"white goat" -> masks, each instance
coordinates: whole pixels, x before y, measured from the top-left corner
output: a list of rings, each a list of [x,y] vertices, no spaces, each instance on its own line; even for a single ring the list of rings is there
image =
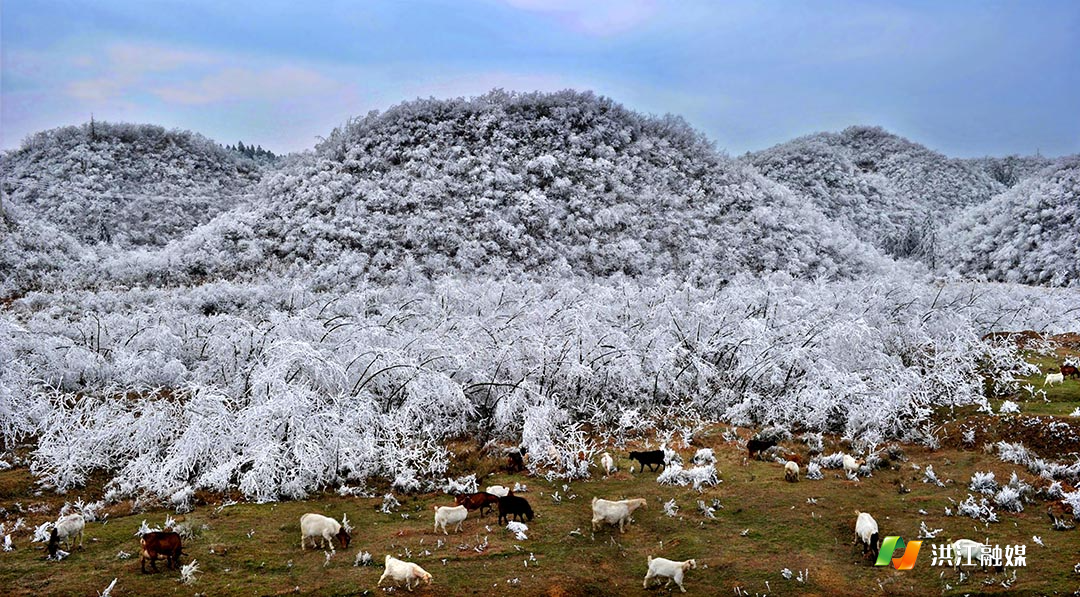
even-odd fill
[[[319,539],[324,540],[324,545],[334,552],[333,540],[337,538],[340,542],[343,549],[347,548],[351,538],[348,529],[334,519],[315,513],[306,513],[300,517],[301,535],[301,546],[302,550],[306,549],[306,541],[310,538],[314,547],[320,547]]]
[[[684,594],[686,591],[682,583],[685,572],[696,567],[696,560],[692,559],[680,562],[662,558],[655,558],[648,556],[648,570],[643,583],[643,587],[647,589],[651,579],[659,577],[668,579],[665,587],[669,586],[673,580]]]
[[[984,557],[989,558],[992,552],[990,547],[982,543],[966,539],[959,539],[952,544],[954,566],[958,571],[961,565],[980,565],[985,568],[985,562]],[[996,569],[999,571],[1003,568],[997,565]]]
[[[456,524],[455,532],[460,532],[462,529],[462,523],[467,517],[467,508],[463,505],[459,506],[435,506],[434,523],[434,531],[437,531],[441,525],[443,532],[448,535],[447,528],[447,524]]]
[[[794,461],[787,461],[784,467],[785,480],[791,482],[798,482],[800,477],[800,471],[798,463]]]
[[[843,457],[843,469],[846,475],[850,477],[856,476],[861,464],[852,456],[845,454]]]
[[[495,485],[493,486],[488,486],[485,492],[500,497],[506,497],[510,491],[507,487],[499,485]]]
[[[614,460],[608,452],[604,452],[601,458],[601,464],[606,474],[611,474],[614,470]]]
[[[79,542],[79,546],[83,547],[83,539],[85,524],[85,520],[82,515],[77,513],[67,515],[60,518],[55,524],[55,528],[57,532],[57,539],[66,543],[70,550],[74,542],[74,537],[78,536]]]
[[[868,513],[856,511],[857,517],[855,528],[856,539],[854,543],[862,542],[863,546],[863,554],[869,549],[873,558],[877,558],[879,546],[879,527],[874,518]]]
[[[390,555],[386,555],[385,560],[385,569],[377,584],[377,587],[388,578],[395,582],[403,582],[406,589],[411,592],[414,586],[418,586],[423,582],[430,585],[432,581],[432,575],[416,564],[404,561],[394,558]]]
[[[592,503],[592,527],[593,531],[597,530],[599,525],[603,523],[619,525],[620,533],[624,532],[624,526],[630,522],[631,515],[637,508],[646,506],[646,499],[639,498],[617,501],[612,501],[593,497]]]
[[[1063,384],[1064,378],[1064,374],[1059,372],[1060,373],[1048,373],[1045,378],[1044,383],[1044,387],[1048,384],[1052,385],[1057,384]]]

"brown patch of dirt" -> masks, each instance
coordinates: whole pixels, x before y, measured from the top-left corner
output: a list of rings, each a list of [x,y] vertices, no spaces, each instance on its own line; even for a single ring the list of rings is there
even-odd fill
[[[982,337],[982,341],[994,340],[994,341],[1015,343],[1019,348],[1024,349],[1032,341],[1044,340],[1056,346],[1059,350],[1072,351],[1080,351],[1080,332],[1069,332],[1048,336],[1032,330],[1024,330],[1022,331],[1004,331],[988,333]]]
[[[1043,334],[1030,330],[1025,330],[1021,331],[1010,331],[992,332],[987,334],[982,337],[983,341],[991,340],[1003,342],[1011,342],[1016,344],[1020,348],[1025,348],[1028,343],[1035,340],[1039,340],[1044,338]]]
[[[1065,349],[1076,351],[1080,351],[1080,333],[1072,332],[1059,334],[1050,337],[1050,341]]]
[[[960,449],[976,449],[988,443],[1003,441],[1012,443],[1019,442],[1044,458],[1056,458],[1075,453],[1080,449],[1080,422],[1070,418],[1045,415],[1028,415],[1021,414],[1005,416],[973,415],[962,420],[949,423],[942,429],[942,445]],[[975,429],[975,442],[970,445],[965,445],[962,438],[963,432]]]

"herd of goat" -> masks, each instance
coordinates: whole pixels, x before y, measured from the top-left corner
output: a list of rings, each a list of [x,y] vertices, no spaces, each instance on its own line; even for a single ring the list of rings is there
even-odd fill
[[[505,486],[494,485],[481,492],[457,494],[454,506],[434,506],[434,532],[459,532],[470,511],[478,511],[482,517],[487,511],[497,510],[499,524],[534,519],[534,513],[528,501]],[[347,519],[342,522],[316,513],[307,513],[300,517],[301,538],[299,547],[334,550],[334,542],[346,550],[352,540]],[[150,531],[140,536],[140,568],[145,574],[147,561],[152,571],[157,572],[156,560],[164,559],[169,569],[179,568],[183,548],[181,535],[174,531]],[[592,531],[597,531],[603,525],[617,526],[620,533],[624,533],[636,509],[648,506],[644,498],[610,500],[593,497],[592,502]],[[385,568],[377,586],[389,580],[411,591],[421,584],[432,582],[432,575],[416,564],[385,555]],[[677,561],[649,556],[643,586],[647,588],[654,579],[667,579],[667,587],[673,583],[684,593],[683,576],[698,565],[695,559]],[[85,520],[81,514],[70,514],[60,518],[50,529],[47,550],[54,556],[62,541],[71,549],[76,539],[82,545]],[[854,545],[861,544],[864,554],[876,559],[880,544],[879,528],[875,519],[867,512],[856,512]],[[665,450],[630,451],[628,457],[644,470],[657,471],[667,463]],[[957,568],[962,554],[975,555],[976,562],[987,547],[983,544],[962,539],[953,544]],[[760,456],[776,449],[777,440],[754,438],[747,443],[748,457]],[[791,454],[783,465],[784,480],[791,482],[800,481],[799,456]],[[843,455],[842,466],[846,475],[853,477],[864,463],[849,455]],[[508,470],[520,470],[526,453],[522,450],[507,451]],[[600,467],[609,475],[616,470],[613,456],[606,452],[600,458]]]
[[[434,532],[459,532],[470,511],[479,511],[481,516],[492,510],[497,510],[499,524],[534,520],[534,513],[528,501],[505,486],[494,485],[481,492],[456,494],[454,506],[434,506]],[[306,513],[300,519],[302,551],[309,546],[334,550],[335,540],[343,550],[348,548],[351,538],[347,520],[340,521],[315,513]],[[164,559],[169,569],[179,568],[183,553],[182,538],[176,531],[149,531],[140,536],[140,569],[145,574],[147,561],[152,571],[157,572],[156,560]],[[636,509],[648,506],[644,498],[610,500],[594,497],[592,501],[592,531],[597,531],[603,525],[617,526],[620,533],[624,533]],[[49,531],[47,549],[50,557],[55,557],[62,543],[71,550],[77,541],[82,548],[86,521],[81,514],[68,514],[53,523]],[[385,569],[376,586],[388,580],[397,583],[410,591],[421,584],[432,582],[432,575],[416,564],[385,555]],[[674,583],[684,593],[684,574],[697,566],[696,559],[677,561],[649,556],[643,586],[647,588],[654,579],[667,579],[667,587]],[[863,554],[876,560],[881,544],[878,522],[869,513],[856,511],[853,545],[861,545]],[[989,554],[990,546],[975,541],[960,539],[951,544],[954,567],[959,568],[963,561],[979,561]],[[627,458],[638,463],[641,471],[657,471],[668,463],[668,455],[664,450],[630,451]],[[747,442],[748,457],[763,456],[777,450],[777,438],[758,434]],[[1056,373],[1047,373],[1044,385],[1062,384],[1066,377],[1080,378],[1080,368],[1067,361]],[[784,479],[789,482],[799,482],[801,472],[799,455],[789,454],[782,458]],[[511,449],[505,453],[507,470],[512,473],[525,471],[525,449]],[[841,467],[848,478],[854,478],[865,462],[844,453]],[[600,457],[600,466],[607,476],[615,471],[615,459],[605,451]]]

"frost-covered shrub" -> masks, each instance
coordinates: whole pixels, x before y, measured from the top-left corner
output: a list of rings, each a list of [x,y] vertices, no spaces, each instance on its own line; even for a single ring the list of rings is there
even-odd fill
[[[845,454],[838,452],[827,456],[820,457],[817,461],[822,468],[829,469],[839,469],[843,468],[843,461]]]
[[[1053,481],[1050,485],[1046,490],[1046,497],[1050,499],[1062,499],[1064,495],[1062,484],[1060,481]]]
[[[999,414],[1017,414],[1020,412],[1020,408],[1018,404],[1014,402],[1009,400],[1004,400],[999,409]]]
[[[920,521],[920,531],[918,537],[920,539],[932,539],[942,532],[943,529],[934,529],[932,530],[927,527],[925,521]]]
[[[637,410],[635,435],[661,425],[678,430],[670,445],[687,439],[704,412],[714,419],[742,418],[765,427],[799,424],[815,433],[834,431],[870,444],[883,438],[927,438],[934,409],[982,401],[979,368],[990,359],[994,378],[1018,372],[1021,360],[1014,348],[987,346],[974,331],[1002,305],[1023,304],[1021,319],[1040,329],[1052,327],[1066,300],[1058,295],[1034,296],[1017,287],[983,289],[962,310],[948,305],[973,295],[968,285],[925,288],[909,279],[868,278],[857,282],[802,281],[783,275],[737,277],[721,287],[700,287],[667,278],[642,284],[576,279],[505,281],[449,278],[402,287],[362,283],[340,296],[268,274],[265,282],[214,282],[194,288],[138,288],[32,294],[11,304],[0,317],[19,323],[0,332],[0,353],[13,355],[14,367],[0,369],[0,409],[7,397],[18,401],[15,417],[0,417],[0,425],[17,423],[39,441],[29,461],[44,483],[64,492],[99,472],[111,477],[110,500],[153,492],[165,500],[186,490],[239,491],[256,501],[291,498],[379,479],[403,489],[425,491],[443,487],[449,463],[446,441],[463,436],[528,443],[530,463],[558,476],[584,476],[593,453],[580,425],[595,421],[617,426],[623,413]],[[161,352],[184,367],[184,373],[167,379],[121,371],[129,364],[151,374]],[[164,387],[128,387],[151,382],[171,384]]]
[[[514,534],[516,540],[523,541],[528,539],[526,532],[528,528],[526,524],[518,521],[509,521],[507,525],[507,530]]]
[[[1076,491],[1068,492],[1063,495],[1062,500],[1064,503],[1070,507],[1076,520],[1080,520],[1080,490]]]
[[[972,477],[969,486],[970,490],[986,495],[994,495],[998,490],[998,485],[995,479],[995,474],[992,472],[976,472]]]
[[[932,465],[927,465],[924,470],[924,473],[922,481],[924,483],[930,483],[935,485],[939,487],[944,487],[945,485],[938,477],[933,469]]]
[[[665,467],[676,465],[681,466],[683,462],[680,454],[676,451],[667,447],[666,445],[662,445],[661,449],[664,453],[664,463]]]
[[[387,514],[395,512],[401,505],[399,501],[392,494],[388,493],[383,496],[382,503],[380,507],[380,512]]]
[[[819,432],[815,433],[807,432],[800,435],[799,438],[807,447],[809,454],[818,454],[822,452],[824,445],[823,434]]]
[[[691,461],[695,465],[714,465],[716,462],[716,458],[711,448],[702,448],[697,451]]]
[[[976,433],[975,429],[968,429],[962,432],[962,441],[963,445],[969,447],[974,446],[976,439]]]
[[[470,474],[465,476],[454,479],[447,479],[444,492],[452,495],[475,493],[479,491],[478,484],[475,474]]]
[[[956,511],[958,515],[966,516],[986,522],[998,522],[998,518],[991,504],[984,497],[977,501],[970,493],[965,500],[957,505]]]
[[[811,480],[819,480],[824,478],[824,476],[820,465],[816,462],[811,461],[807,466],[805,478]]]
[[[1011,486],[1006,485],[1000,489],[994,497],[994,502],[997,507],[1012,512],[1022,512],[1024,508],[1020,492]]]
[[[999,456],[1002,461],[1017,464],[1028,465],[1036,456],[1021,443],[1012,443],[1003,441],[999,441],[996,445],[998,450]]]
[[[1027,467],[1030,472],[1044,478],[1049,479],[1063,480],[1075,485],[1080,482],[1080,459],[1068,464],[1046,461],[1040,458],[1032,458],[1028,463]]]
[[[673,464],[666,467],[657,477],[657,482],[664,485],[678,485],[683,486],[692,485],[693,489],[701,491],[703,487],[717,485],[720,481],[715,467],[711,465],[696,466],[689,469],[683,469],[680,464]]]
[[[666,516],[671,517],[677,516],[679,510],[679,506],[676,503],[674,498],[663,504],[663,510]]]

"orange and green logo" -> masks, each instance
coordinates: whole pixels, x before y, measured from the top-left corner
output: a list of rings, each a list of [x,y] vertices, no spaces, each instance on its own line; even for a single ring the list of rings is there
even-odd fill
[[[913,568],[922,543],[922,541],[911,541],[906,544],[906,549],[904,540],[898,536],[889,536],[884,539],[876,561],[874,566],[886,566],[891,563],[894,568],[898,570],[909,570]],[[903,556],[900,558],[893,558],[895,550],[903,550]]]

